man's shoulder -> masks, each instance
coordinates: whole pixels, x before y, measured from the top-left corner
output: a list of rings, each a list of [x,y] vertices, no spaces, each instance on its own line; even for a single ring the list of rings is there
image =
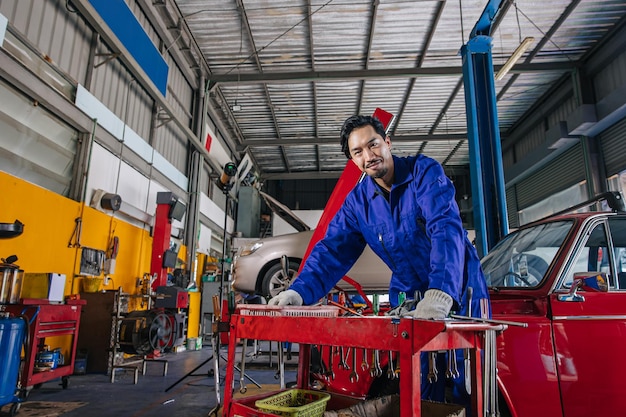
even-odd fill
[[[415,154],[417,155],[403,156],[395,156],[395,165],[401,169],[412,171],[419,171],[421,167],[424,167],[432,165],[440,165],[436,160],[430,157],[423,154]]]

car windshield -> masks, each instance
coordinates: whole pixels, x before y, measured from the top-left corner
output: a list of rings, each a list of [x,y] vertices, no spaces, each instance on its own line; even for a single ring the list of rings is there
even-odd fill
[[[508,235],[493,248],[483,259],[481,263],[489,287],[508,288],[533,288],[538,286],[542,281],[550,265],[553,261],[573,225],[573,221],[555,221],[521,229]]]

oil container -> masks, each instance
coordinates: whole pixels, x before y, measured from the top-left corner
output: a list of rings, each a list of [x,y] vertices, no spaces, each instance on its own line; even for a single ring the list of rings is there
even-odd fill
[[[0,406],[16,401],[15,395],[17,390],[17,383],[19,375],[20,359],[25,333],[25,321],[21,318],[11,318],[5,315],[0,317],[0,357],[4,359],[0,363]]]
[[[0,263],[0,304],[15,304],[20,302],[24,271],[15,265],[7,263]]]

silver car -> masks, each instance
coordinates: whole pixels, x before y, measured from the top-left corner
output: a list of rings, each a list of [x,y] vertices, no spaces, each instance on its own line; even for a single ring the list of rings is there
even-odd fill
[[[288,288],[299,268],[303,257],[313,233],[309,226],[286,207],[272,197],[261,191],[262,196],[272,211],[300,232],[265,238],[250,242],[239,248],[235,256],[232,270],[233,276],[232,288],[237,291],[248,293],[256,293],[266,297],[271,297]],[[366,292],[387,292],[392,272],[367,245],[362,255],[346,275],[358,282]],[[288,257],[288,273],[285,277],[281,263],[281,258],[284,254]],[[347,290],[352,288],[342,280],[338,286]]]

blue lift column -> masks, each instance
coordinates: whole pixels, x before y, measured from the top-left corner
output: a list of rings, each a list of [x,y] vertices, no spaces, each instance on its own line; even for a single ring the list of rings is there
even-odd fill
[[[504,0],[490,0],[471,33],[469,41],[461,49],[466,108],[474,222],[476,233],[476,246],[479,256],[483,257],[500,239],[508,233],[508,223],[502,161],[502,154],[496,103],[493,66],[491,50],[492,46],[491,26]]]

